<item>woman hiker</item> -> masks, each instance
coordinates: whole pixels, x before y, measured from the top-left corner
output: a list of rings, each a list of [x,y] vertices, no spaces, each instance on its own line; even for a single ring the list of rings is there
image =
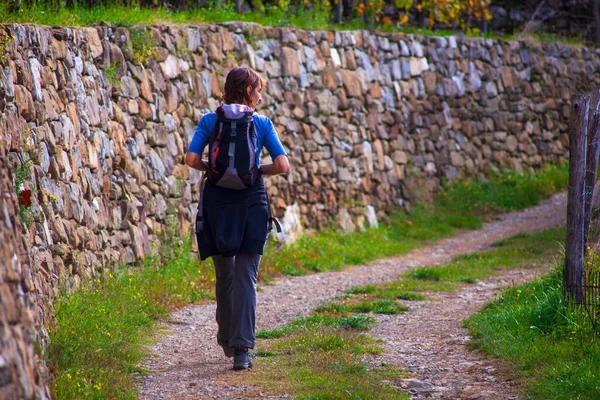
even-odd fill
[[[202,116],[186,155],[186,165],[205,172],[202,182],[199,209],[196,224],[197,242],[201,260],[212,257],[216,273],[216,295],[217,305],[216,318],[218,326],[217,343],[221,345],[226,356],[234,358],[233,369],[240,370],[251,368],[252,364],[247,350],[255,347],[256,283],[259,265],[271,226],[270,208],[262,175],[273,175],[285,173],[289,167],[287,156],[270,119],[254,112],[255,107],[263,100],[261,94],[265,86],[264,79],[249,67],[239,67],[230,71],[226,78],[222,105],[215,112]],[[267,149],[273,163],[260,165],[260,156],[263,146]],[[209,160],[203,160],[201,156],[207,144],[209,148]]]

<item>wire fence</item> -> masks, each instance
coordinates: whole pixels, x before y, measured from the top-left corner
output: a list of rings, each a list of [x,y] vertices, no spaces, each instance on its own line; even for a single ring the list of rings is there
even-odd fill
[[[583,282],[583,304],[588,315],[591,320],[594,329],[599,336],[600,334],[600,270],[595,271],[585,271]]]

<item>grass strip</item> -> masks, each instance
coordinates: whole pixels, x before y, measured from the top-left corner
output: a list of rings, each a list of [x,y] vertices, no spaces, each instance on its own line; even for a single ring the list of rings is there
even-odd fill
[[[485,181],[471,180],[460,180],[445,185],[432,204],[416,206],[409,215],[402,211],[393,213],[387,224],[382,224],[377,228],[351,234],[344,234],[337,230],[325,230],[314,235],[304,237],[293,243],[285,246],[270,243],[276,250],[267,249],[261,263],[261,277],[266,280],[282,272],[288,275],[302,275],[315,272],[340,269],[348,265],[362,264],[377,258],[405,253],[426,243],[456,234],[457,230],[476,229],[481,227],[483,222],[492,218],[499,213],[523,209],[537,204],[544,198],[566,187],[567,181],[567,170],[566,166],[551,166],[532,174],[518,174],[512,173],[492,174]]]
[[[553,260],[547,257],[549,253],[556,255],[556,250],[560,243],[564,243],[564,228],[560,227],[551,229],[531,235],[523,233],[495,243],[493,251],[461,255],[454,257],[451,263],[436,267],[422,267],[409,270],[403,275],[409,278],[408,282],[402,281],[405,285],[413,290],[421,290],[411,280],[431,283],[426,290],[430,290],[440,284],[440,290],[447,290],[446,284],[454,285],[457,289],[463,283],[473,283],[477,280],[488,278],[505,269],[532,268],[545,267]]]
[[[246,383],[272,394],[284,394],[307,399],[334,399],[409,398],[399,390],[399,380],[407,376],[406,372],[397,367],[388,366],[384,367],[369,365],[369,356],[381,353],[381,349],[359,331],[371,329],[376,322],[370,314],[395,314],[407,311],[408,307],[399,303],[397,299],[422,300],[426,298],[420,291],[454,291],[463,286],[494,275],[503,270],[509,269],[542,267],[549,264],[559,250],[560,244],[564,239],[564,228],[556,228],[531,235],[521,234],[496,243],[491,251],[455,257],[451,263],[436,267],[423,267],[408,271],[397,281],[354,287],[346,291],[347,295],[317,307],[314,314],[308,317],[296,319],[289,324],[272,330],[259,331],[256,336],[262,339],[259,344],[261,348],[266,348],[268,359],[257,358],[256,370]],[[352,317],[364,319],[369,323],[358,326],[349,326],[342,323]],[[367,391],[363,385],[355,386],[354,382],[364,382],[376,388],[376,392]],[[366,343],[373,344],[372,351],[357,350]],[[387,375],[381,378],[382,370]]]
[[[333,327],[350,328],[360,330],[370,330],[375,321],[371,316],[363,315],[347,315],[346,312],[344,316],[336,315],[335,316],[329,315],[315,314],[309,317],[301,318],[296,319],[289,324],[270,330],[260,330],[256,332],[257,338],[267,339],[280,338],[295,332],[318,329],[325,327]]]
[[[524,397],[534,399],[600,399],[600,342],[593,329],[590,321],[579,308],[564,301],[562,266],[548,275],[534,282],[505,290],[496,300],[485,307],[482,311],[468,319],[465,324],[475,339],[472,343],[473,347],[504,360],[511,366],[524,389]]]
[[[326,318],[318,313],[306,318],[300,318],[281,328],[263,332],[260,337],[274,339],[260,342],[261,351],[257,353],[256,366],[251,374],[231,376],[224,378],[235,380],[236,384],[247,384],[262,393],[292,395],[297,399],[409,399],[408,395],[399,389],[399,380],[407,376],[406,372],[396,367],[384,364],[366,364],[365,360],[382,352],[376,341],[360,332],[372,328],[374,320],[371,316],[363,314],[344,316],[346,312],[328,312]],[[362,322],[357,325],[343,323],[351,318]]]
[[[214,272],[210,263],[199,264],[191,249],[191,243],[175,245],[172,256],[163,265],[155,258],[148,257],[142,267],[105,275],[88,286],[68,295],[61,296],[55,303],[55,325],[50,331],[49,352],[49,366],[54,375],[53,390],[56,399],[94,399],[99,398],[136,399],[136,376],[145,371],[137,365],[146,357],[147,351],[144,345],[149,343],[156,330],[156,321],[168,319],[168,312],[199,300],[213,298]]]
[[[357,330],[338,328],[325,328],[316,330],[312,329],[273,341],[267,345],[272,356],[256,358],[253,373],[226,377],[226,381],[230,379],[237,384],[247,384],[251,387],[260,387],[260,393],[274,393],[292,395],[298,399],[396,399],[405,400],[410,397],[398,389],[400,379],[407,376],[405,372],[387,364],[366,365],[364,359],[380,354],[382,350],[374,340]]]
[[[167,317],[171,310],[213,296],[214,272],[210,263],[200,263],[189,242],[165,243],[164,249],[173,249],[173,254],[163,254],[163,259],[149,258],[139,267],[104,275],[86,287],[71,294],[61,296],[55,303],[55,324],[50,330],[49,365],[54,375],[53,390],[57,399],[84,399],[107,398],[132,399],[136,397],[136,378],[145,371],[137,366],[147,354],[144,344],[149,343],[156,332],[156,322]],[[261,265],[260,278],[264,283],[281,273],[300,274],[341,268],[346,265],[366,262],[373,259],[406,252],[432,240],[448,236],[457,229],[470,229],[480,227],[482,218],[490,218],[495,212],[520,209],[533,205],[541,198],[566,185],[567,167],[549,167],[532,175],[493,175],[485,182],[458,181],[451,185],[445,185],[441,195],[431,205],[416,207],[411,214],[397,213],[378,228],[349,234],[331,230],[306,237],[291,245],[269,243]],[[346,310],[345,320],[335,323],[318,322],[333,329],[367,330],[370,323],[367,317],[354,317],[350,310]],[[520,191],[534,191],[538,196],[513,196],[511,203],[496,197],[492,193],[509,184],[514,194]],[[411,278],[402,281],[402,291],[411,292],[412,288],[439,287],[442,283]],[[474,197],[482,200],[466,204],[462,199]],[[167,237],[178,237],[175,232]]]
[[[76,7],[72,8],[49,6],[38,4],[22,7],[18,14],[9,11],[10,2],[0,5],[0,20],[4,23],[32,23],[53,26],[83,26],[108,22],[118,26],[167,24],[217,23],[235,21],[251,22],[266,26],[284,27],[288,26],[308,30],[354,30],[365,29],[386,32],[399,32],[429,36],[456,36],[456,30],[413,26],[408,24],[369,22],[359,17],[336,24],[332,23],[330,7],[317,3],[311,10],[303,6],[289,5],[285,7],[272,6],[240,13],[236,12],[234,3],[209,3],[206,7],[193,10],[182,10],[160,7],[142,7],[136,6],[124,7],[117,2],[107,1],[91,9],[86,7]],[[511,41],[526,39],[549,43],[561,43],[581,46],[586,44],[582,38],[540,31],[529,31],[524,37],[522,33],[512,34],[491,31],[482,34],[475,29],[465,32],[468,37],[482,37],[488,39]]]
[[[293,26],[297,28],[309,30],[356,29],[362,28],[359,19],[342,25],[335,25],[331,23],[329,13],[319,7],[307,10],[302,7],[291,7],[287,9],[276,7],[267,9],[263,11],[251,11],[243,13],[236,13],[234,3],[217,3],[208,7],[191,10],[179,10],[160,7],[123,7],[118,4],[112,4],[100,5],[92,8],[82,7],[67,8],[63,7],[57,10],[49,10],[48,7],[40,6],[23,7],[19,13],[10,13],[7,4],[0,5],[0,20],[4,23],[33,23],[52,26],[83,26],[106,22],[121,26],[165,24],[216,23],[233,21],[252,22],[265,26]]]

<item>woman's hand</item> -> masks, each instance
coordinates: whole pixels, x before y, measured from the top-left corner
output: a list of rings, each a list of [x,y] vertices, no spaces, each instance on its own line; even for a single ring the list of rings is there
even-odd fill
[[[201,171],[205,171],[208,169],[208,165],[207,161],[201,159],[201,155],[191,152],[187,152],[185,158],[185,163],[190,167]]]
[[[289,163],[288,159],[286,155],[281,155],[276,157],[272,164],[263,164],[260,168],[263,175],[273,175],[282,174],[287,172],[289,168]]]

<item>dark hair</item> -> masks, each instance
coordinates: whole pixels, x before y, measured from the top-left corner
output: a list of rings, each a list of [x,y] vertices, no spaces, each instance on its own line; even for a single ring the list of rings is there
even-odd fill
[[[223,100],[225,104],[242,103],[249,98],[246,89],[250,85],[253,90],[260,86],[260,91],[264,90],[264,79],[255,71],[251,68],[247,67],[239,67],[231,70],[227,75],[224,90]]]

